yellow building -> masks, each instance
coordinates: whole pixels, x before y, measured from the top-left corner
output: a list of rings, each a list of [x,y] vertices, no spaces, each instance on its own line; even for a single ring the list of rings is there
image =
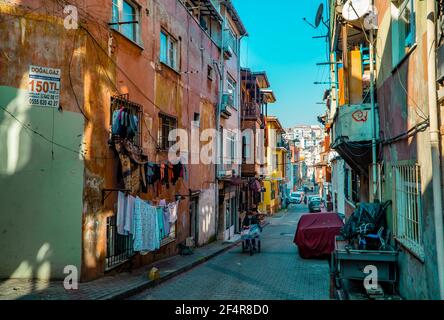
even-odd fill
[[[280,210],[282,206],[282,202],[285,197],[285,192],[284,187],[286,180],[286,156],[288,149],[281,135],[285,132],[278,118],[273,116],[270,116],[266,118],[266,155],[267,165],[263,182],[263,186],[265,190],[262,201],[259,205],[259,210],[269,214],[273,214]]]

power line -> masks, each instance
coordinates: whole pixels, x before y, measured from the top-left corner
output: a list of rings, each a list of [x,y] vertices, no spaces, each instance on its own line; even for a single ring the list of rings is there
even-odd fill
[[[0,105],[0,108],[5,111],[5,112],[25,129],[38,136],[48,143],[49,143],[56,146],[80,156],[85,160],[86,154],[83,152],[76,150],[72,148],[56,142],[54,140],[47,137],[45,135],[33,128],[29,124],[27,125],[25,124],[13,114],[4,107]],[[116,158],[100,157],[92,157],[91,160],[103,160],[114,159]]]

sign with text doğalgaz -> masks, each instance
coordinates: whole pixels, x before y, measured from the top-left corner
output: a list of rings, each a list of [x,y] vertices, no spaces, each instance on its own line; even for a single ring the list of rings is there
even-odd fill
[[[60,89],[60,77],[61,72],[60,69],[30,65],[29,68],[29,82],[28,86],[29,100],[29,105],[33,106],[44,107],[52,107],[57,108],[59,107]]]

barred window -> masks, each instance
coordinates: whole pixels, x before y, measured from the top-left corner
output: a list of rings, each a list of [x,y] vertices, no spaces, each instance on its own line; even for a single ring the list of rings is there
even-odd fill
[[[416,164],[406,163],[401,163],[393,166],[394,189],[394,232],[397,240],[421,259],[424,257],[424,250],[422,244],[422,212],[421,187],[420,166]]]
[[[169,133],[177,128],[177,119],[175,118],[161,113],[160,115],[159,113],[159,125],[158,140],[159,148],[162,150],[168,150],[177,142],[173,141],[169,141]]]
[[[143,106],[134,102],[129,100],[129,94],[123,94],[111,97],[111,119],[110,117],[111,133],[112,139],[121,138],[125,138],[127,139],[137,146],[141,147],[142,143],[142,127],[141,123]]]

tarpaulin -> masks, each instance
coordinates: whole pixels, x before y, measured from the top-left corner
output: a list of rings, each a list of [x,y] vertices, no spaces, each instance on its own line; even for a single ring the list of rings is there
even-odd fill
[[[342,221],[336,213],[320,213],[318,214],[307,214],[302,216],[299,222],[294,239],[294,243],[298,246],[300,256],[303,258],[320,258],[333,252],[335,248],[335,236],[339,235],[343,225]]]

